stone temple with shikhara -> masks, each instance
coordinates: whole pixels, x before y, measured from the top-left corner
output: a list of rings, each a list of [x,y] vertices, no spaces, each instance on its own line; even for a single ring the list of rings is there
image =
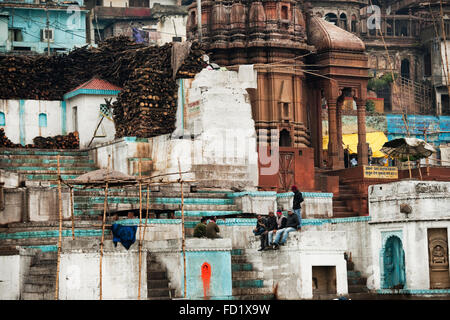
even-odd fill
[[[367,97],[368,59],[364,42],[355,35],[312,14],[311,5],[297,1],[202,1],[201,40],[210,63],[192,79],[178,79],[176,124],[173,133],[146,138],[126,137],[115,139],[113,130],[105,124],[92,142],[87,137],[77,150],[0,149],[0,299],[7,299],[211,299],[334,299],[342,296],[354,299],[422,297],[449,299],[448,228],[449,182],[445,180],[445,169],[433,167],[422,168],[420,181],[418,169],[412,170],[413,179],[403,179],[410,173],[392,167],[368,166],[365,103]],[[297,185],[303,193],[302,230],[290,233],[286,245],[277,250],[258,251],[260,239],[252,234],[257,214],[267,215],[271,211],[292,209],[291,185]],[[76,93],[77,102],[55,103],[55,123],[61,120],[69,131],[75,126],[85,137],[87,123],[93,134],[97,121],[73,121],[80,107],[92,106],[103,93],[91,90]],[[358,167],[345,168],[344,161],[342,107],[349,99],[356,105]],[[18,112],[19,122],[32,120],[28,106],[38,108],[40,113],[52,110],[49,103],[29,100],[5,100],[2,106]],[[216,217],[222,239],[193,238],[193,230],[202,217]],[[187,40],[199,39],[197,3],[188,5]],[[83,174],[100,179],[96,169],[107,169],[111,173],[102,176],[110,182],[106,191],[105,181],[83,180],[92,188],[85,188],[77,178]],[[136,231],[134,242],[112,231]],[[327,123],[328,141],[324,147],[323,123]],[[61,173],[61,198],[58,192],[58,168]],[[118,93],[108,92],[107,99],[113,98]],[[102,217],[107,221],[102,232]],[[63,219],[60,233],[59,216]]]

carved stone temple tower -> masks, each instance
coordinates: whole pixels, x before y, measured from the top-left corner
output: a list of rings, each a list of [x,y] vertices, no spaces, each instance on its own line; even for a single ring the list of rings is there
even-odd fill
[[[201,3],[201,42],[214,63],[232,70],[238,70],[240,65],[252,65],[257,72],[257,89],[247,89],[252,107],[252,113],[258,137],[259,155],[259,187],[264,190],[286,191],[294,184],[301,185],[302,191],[317,190],[314,167],[323,167],[322,153],[321,112],[321,93],[332,93],[335,100],[341,86],[335,84],[331,91],[321,75],[326,77],[326,70],[320,70],[318,79],[305,61],[315,61],[314,57],[316,53],[315,43],[308,40],[308,17],[302,2],[291,0],[218,0],[214,1],[204,0]],[[193,2],[189,7],[189,15],[187,23],[187,39],[200,39],[197,20],[197,3]],[[336,148],[332,148],[333,156],[338,156]],[[329,45],[333,48],[333,36]],[[352,35],[339,27],[342,32]],[[318,62],[324,62],[319,57]],[[317,43],[321,40],[314,38]]]

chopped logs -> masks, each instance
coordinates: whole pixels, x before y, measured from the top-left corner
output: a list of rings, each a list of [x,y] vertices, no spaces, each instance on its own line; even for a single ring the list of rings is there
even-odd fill
[[[33,139],[34,147],[41,149],[79,149],[79,141],[78,132],[74,132],[66,135],[59,135],[52,137],[41,137],[39,136]]]
[[[16,144],[10,141],[7,137],[3,128],[0,128],[0,148],[28,148],[51,149],[79,149],[79,141],[78,132],[70,133],[66,135],[59,135],[52,137],[44,137],[38,136],[33,139],[33,144],[30,144],[23,146],[20,144]]]
[[[69,92],[81,84],[95,77],[103,79],[123,88],[116,101],[112,104],[117,138],[126,136],[149,137],[169,133],[174,130],[177,101],[177,80],[172,78],[171,49],[173,44],[169,43],[162,46],[147,46],[133,42],[123,35],[105,40],[96,48],[81,47],[63,55],[30,57],[26,56],[0,56],[0,99],[62,100],[65,93]],[[192,78],[205,66],[202,57],[204,52],[198,43],[194,42],[191,46],[189,54],[177,71],[176,78]],[[50,147],[54,144],[38,139],[40,144]]]

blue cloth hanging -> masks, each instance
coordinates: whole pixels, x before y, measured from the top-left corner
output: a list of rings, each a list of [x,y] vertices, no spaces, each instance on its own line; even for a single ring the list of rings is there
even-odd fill
[[[117,246],[117,242],[119,242],[128,250],[131,245],[136,241],[136,236],[137,226],[125,226],[118,224],[113,224],[112,226],[113,240],[114,245]]]

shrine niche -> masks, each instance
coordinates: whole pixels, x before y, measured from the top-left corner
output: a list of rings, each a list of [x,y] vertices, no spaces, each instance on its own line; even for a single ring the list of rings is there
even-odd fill
[[[448,253],[448,243],[447,228],[434,228],[432,229],[428,229],[428,238],[429,260],[430,286],[431,289],[445,289],[450,288],[449,268]]]
[[[386,241],[384,247],[382,251],[383,263],[382,267],[383,269],[383,281],[382,281],[384,289],[403,289],[406,284],[405,261],[404,251],[403,249],[402,242],[399,237],[395,236],[390,236]]]

